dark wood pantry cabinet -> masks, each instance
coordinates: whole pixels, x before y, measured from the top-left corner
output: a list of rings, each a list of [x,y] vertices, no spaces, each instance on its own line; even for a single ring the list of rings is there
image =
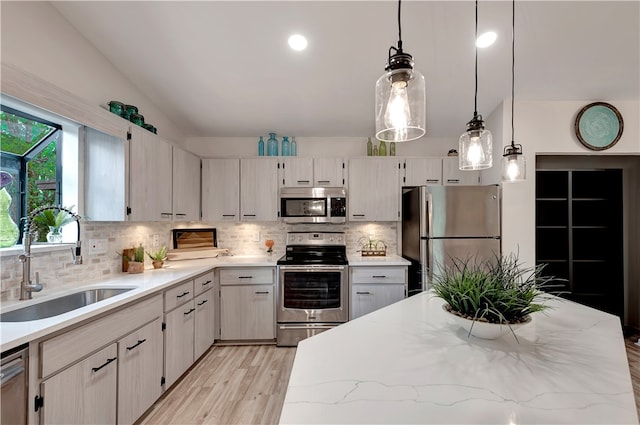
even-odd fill
[[[621,169],[540,170],[536,171],[536,264],[547,264],[543,274],[555,276],[566,280],[555,282],[554,290],[561,291],[564,297],[622,317],[624,313],[624,281],[622,195],[623,183]]]

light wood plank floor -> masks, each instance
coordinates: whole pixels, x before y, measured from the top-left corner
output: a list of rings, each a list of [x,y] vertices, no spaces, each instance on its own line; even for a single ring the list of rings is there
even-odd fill
[[[242,346],[218,346],[208,352],[183,379],[164,395],[138,423],[142,425],[171,424],[277,424],[282,407],[295,354],[295,348],[279,347],[272,345],[246,345]]]
[[[185,378],[163,396],[137,424],[141,425],[174,424],[277,424],[278,422],[295,354],[295,348],[286,348],[269,345],[261,346],[219,346],[210,351],[189,373]],[[637,408],[640,407],[640,347],[634,344],[639,338],[640,334],[632,334],[625,339],[625,343]]]

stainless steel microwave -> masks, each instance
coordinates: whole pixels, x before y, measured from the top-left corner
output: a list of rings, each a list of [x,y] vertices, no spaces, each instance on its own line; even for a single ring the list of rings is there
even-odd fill
[[[346,222],[346,190],[343,188],[318,187],[320,188],[284,188],[280,189],[280,215],[284,222],[289,223],[330,223],[334,224]]]

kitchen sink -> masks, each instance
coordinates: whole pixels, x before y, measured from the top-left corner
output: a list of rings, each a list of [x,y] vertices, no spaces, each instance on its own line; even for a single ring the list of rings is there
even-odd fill
[[[101,301],[105,300],[114,296],[122,294],[136,288],[132,287],[125,288],[95,288],[84,290],[18,309],[0,314],[0,322],[20,322],[36,320],[47,318],[62,314]]]

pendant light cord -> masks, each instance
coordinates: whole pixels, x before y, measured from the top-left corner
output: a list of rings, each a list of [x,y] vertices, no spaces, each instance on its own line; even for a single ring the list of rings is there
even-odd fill
[[[514,135],[514,96],[515,62],[515,0],[512,0],[512,57],[511,90],[512,94],[511,105],[511,133],[512,139],[511,144],[513,148],[515,148]]]
[[[474,41],[475,47],[475,81],[474,104],[474,119],[477,115],[477,103],[478,81],[478,49],[477,45],[478,31],[478,0],[476,0],[475,3],[475,43]]]
[[[398,0],[398,13],[397,17],[398,21],[398,50],[402,51],[402,46],[401,27],[401,0]]]

